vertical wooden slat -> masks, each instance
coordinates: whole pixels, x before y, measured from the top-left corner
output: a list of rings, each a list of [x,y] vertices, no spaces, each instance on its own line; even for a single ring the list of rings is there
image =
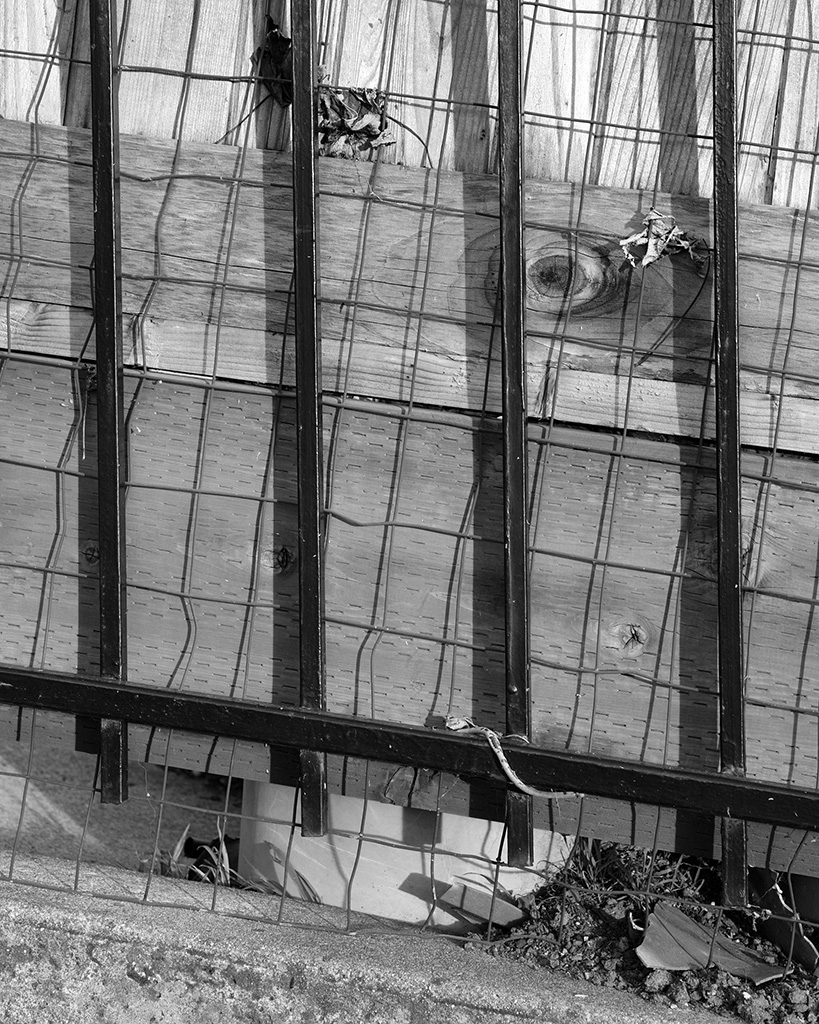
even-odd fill
[[[69,14],[60,10],[61,4],[32,3],[28,0],[3,0],[0,10],[0,114],[3,118],[57,125],[61,123],[60,65],[50,63],[51,58],[58,55],[58,31]]]

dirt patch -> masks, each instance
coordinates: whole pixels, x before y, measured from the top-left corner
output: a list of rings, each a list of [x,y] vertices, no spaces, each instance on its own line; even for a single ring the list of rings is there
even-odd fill
[[[688,858],[581,840],[565,869],[539,891],[517,902],[529,913],[526,922],[503,933],[471,940],[490,955],[548,969],[602,986],[629,991],[658,1006],[699,1007],[755,1024],[817,1024],[819,1020],[819,981],[796,964],[758,932],[764,914],[719,910],[720,878],[715,864]],[[661,898],[681,908],[690,918],[730,939],[732,943],[788,970],[786,977],[759,985],[716,968],[679,971],[645,967],[636,953],[650,912]]]

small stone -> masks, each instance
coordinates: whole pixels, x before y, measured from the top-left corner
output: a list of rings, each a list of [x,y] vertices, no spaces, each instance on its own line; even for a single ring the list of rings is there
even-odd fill
[[[660,992],[665,990],[671,984],[672,978],[668,971],[663,969],[655,969],[650,972],[645,981],[645,989],[649,992]]]
[[[688,989],[682,980],[678,979],[674,979],[668,987],[667,992],[668,997],[675,1003],[679,1005],[684,1005],[688,1003],[690,999]]]
[[[753,995],[749,1001],[744,1001],[741,1005],[737,1007],[737,1013],[741,1020],[745,1021],[749,1024],[768,1024],[771,1018],[768,1012],[768,1008],[767,999],[762,995]]]
[[[808,994],[804,989],[794,988],[788,992],[788,1000],[791,1006],[797,1009],[806,1008],[809,1001]]]

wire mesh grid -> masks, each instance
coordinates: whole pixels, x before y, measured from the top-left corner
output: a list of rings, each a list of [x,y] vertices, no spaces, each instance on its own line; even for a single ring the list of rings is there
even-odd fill
[[[608,4],[523,4],[529,424],[532,743],[676,767],[719,768],[718,730],[712,329],[708,201],[712,168],[710,4]],[[359,161],[320,161],[328,710],[436,728],[457,715],[505,731],[500,351],[498,333],[496,8],[482,3],[329,3],[317,15],[326,96],[365,95],[367,122],[392,139],[358,151]],[[128,461],[128,655],[132,682],[247,701],[299,703],[292,259],[288,113],[259,78],[273,21],[287,37],[286,9],[189,2],[155,34],[155,4],[122,3],[119,44]],[[94,672],[98,663],[90,150],[88,126],[86,5],[78,1],[3,48],[5,203],[4,514],[2,661],[51,670]],[[747,774],[814,789],[819,755],[812,635],[816,592],[811,223],[816,145],[815,33],[800,5],[742,5],[739,26],[740,193],[742,208],[742,392]],[[95,800],[94,731],[66,716],[13,709],[6,714],[5,772],[20,814],[4,828],[8,878],[107,892],[100,863],[170,864],[185,826],[213,852],[198,863],[218,882],[223,848],[207,841],[241,832],[267,850],[263,885],[252,857],[226,867],[261,889],[228,909],[282,920],[284,898],[271,910],[270,891],[310,900],[322,847],[299,836],[298,779],[293,756],[253,744],[131,727],[141,762],[127,806],[111,810]],[[503,867],[502,788],[433,771],[330,758],[332,848],[344,864],[332,899],[349,911],[394,906],[373,878],[390,857],[402,865],[418,924],[463,922],[439,902],[458,853],[500,909],[504,889],[541,880]],[[628,896],[680,898],[653,871],[674,850],[710,858],[719,854],[711,817],[595,798],[535,802],[541,861],[563,859],[577,834],[644,847]],[[690,239],[705,238],[702,265],[678,256],[634,272],[620,257],[620,238],[638,233],[650,208],[672,216]],[[750,864],[798,874],[815,873],[812,834],[761,825],[751,830]],[[601,846],[584,839],[562,877],[557,942],[564,945],[566,892],[594,892]],[[96,823],[128,814],[142,804],[139,850],[112,853]],[[147,873],[129,899],[202,901],[189,887]],[[196,785],[180,769],[212,772],[226,781]],[[214,884],[207,897],[215,908],[239,897]],[[68,863],[31,865],[58,851]]]

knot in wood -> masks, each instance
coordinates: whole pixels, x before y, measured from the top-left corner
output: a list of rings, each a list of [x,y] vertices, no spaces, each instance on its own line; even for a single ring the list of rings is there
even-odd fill
[[[271,566],[275,574],[281,575],[287,572],[292,566],[295,560],[295,555],[285,544],[272,549],[272,551],[268,554],[272,555]]]
[[[531,308],[559,315],[580,315],[598,313],[623,301],[626,277],[621,263],[616,265],[603,248],[567,237],[553,236],[545,237],[537,245],[537,238],[527,239],[526,277],[527,281],[527,304]]]
[[[626,620],[613,622],[607,625],[601,634],[601,644],[622,659],[635,659],[645,652],[651,642],[654,632],[649,622],[641,621]]]
[[[631,268],[624,259],[620,250],[609,241],[602,241],[598,244],[564,231],[527,228],[525,237],[526,255],[525,265],[526,305],[529,310],[554,317],[594,315],[624,307],[627,299]],[[480,248],[492,244],[487,277],[485,281],[485,295],[488,306],[495,309],[500,279],[500,247],[494,234],[480,238],[471,255],[476,262],[481,257]]]
[[[645,629],[637,623],[630,622],[622,625],[621,630],[622,645],[625,650],[632,649],[636,647],[644,647],[648,639],[648,635]]]

